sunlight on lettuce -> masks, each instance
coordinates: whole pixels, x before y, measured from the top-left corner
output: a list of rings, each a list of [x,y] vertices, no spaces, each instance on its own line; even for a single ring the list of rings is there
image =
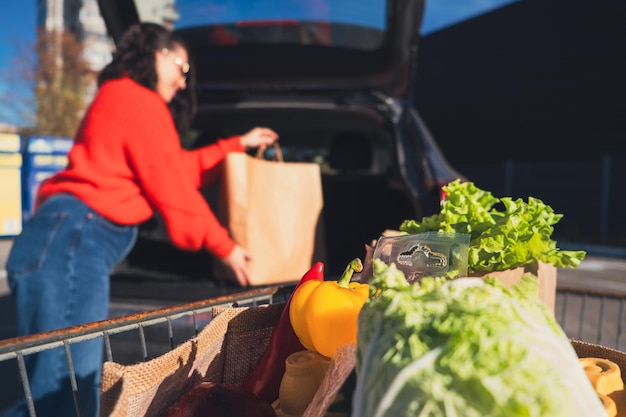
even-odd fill
[[[471,182],[463,182],[456,180],[443,187],[446,195],[439,213],[424,218],[420,221],[406,220],[400,225],[400,231],[410,234],[422,233],[432,231],[467,233],[471,236],[469,251],[468,272],[490,272],[511,269],[538,261],[549,263],[557,267],[577,268],[586,255],[585,251],[574,251],[560,250],[552,238],[554,227],[563,216],[537,198],[529,197],[527,201],[507,197],[497,198],[487,191],[481,190]]]

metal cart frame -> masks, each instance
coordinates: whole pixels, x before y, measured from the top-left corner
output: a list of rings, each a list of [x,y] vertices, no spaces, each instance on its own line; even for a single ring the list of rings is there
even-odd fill
[[[211,319],[211,310],[216,307],[237,307],[254,306],[276,302],[275,298],[280,286],[252,290],[195,302],[138,313],[32,335],[0,340],[0,363],[14,359],[17,363],[19,377],[30,417],[35,417],[36,413],[25,364],[24,357],[33,354],[47,350],[62,347],[65,351],[65,356],[70,376],[70,380],[77,416],[82,417],[82,410],[79,402],[78,389],[70,346],[76,343],[98,338],[104,341],[105,361],[113,361],[113,352],[112,335],[138,330],[138,342],[141,347],[141,360],[145,361],[151,358],[148,352],[148,341],[145,330],[165,324],[170,350],[176,348],[175,331],[176,323],[183,319],[182,327],[191,328],[193,334],[187,335],[179,343],[184,342],[199,332]],[[153,357],[165,352],[157,352]]]

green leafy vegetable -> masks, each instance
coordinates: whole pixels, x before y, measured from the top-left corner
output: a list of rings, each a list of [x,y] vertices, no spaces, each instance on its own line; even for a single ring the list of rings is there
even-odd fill
[[[538,261],[550,263],[555,266],[576,268],[587,254],[583,251],[568,251],[557,249],[556,242],[551,238],[555,225],[564,216],[554,212],[552,208],[536,198],[529,197],[527,202],[509,197],[496,198],[489,192],[480,189],[471,182],[463,182],[456,180],[443,187],[446,196],[439,213],[425,218],[420,222],[413,220],[405,220],[400,227],[401,231],[410,234],[437,231],[467,233],[471,235],[468,264],[468,272],[490,272],[511,269]],[[500,203],[503,208],[500,212],[496,206]]]
[[[550,311],[538,300],[537,278],[529,274],[509,290],[493,277],[449,280],[442,278],[425,278],[418,284],[409,285],[396,267],[374,259],[374,275],[369,281],[371,296],[360,312],[357,348],[357,382],[353,400],[352,415],[363,417],[486,417],[541,417],[584,417],[605,415],[604,408],[588,379],[568,339]]]

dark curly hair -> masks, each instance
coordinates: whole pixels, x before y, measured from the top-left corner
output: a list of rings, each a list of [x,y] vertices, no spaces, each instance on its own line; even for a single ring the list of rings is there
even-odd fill
[[[184,40],[177,34],[155,23],[139,23],[130,27],[121,38],[113,55],[113,59],[100,73],[98,79],[98,87],[108,80],[117,79],[126,75],[141,85],[156,91],[157,77],[155,62],[155,53],[163,48],[171,49],[178,44],[188,50]],[[190,60],[191,69],[187,74],[186,82],[187,88],[179,91],[174,98],[168,105],[178,132],[181,137],[185,136],[190,129],[192,120],[196,112],[195,84],[193,73],[193,66]]]

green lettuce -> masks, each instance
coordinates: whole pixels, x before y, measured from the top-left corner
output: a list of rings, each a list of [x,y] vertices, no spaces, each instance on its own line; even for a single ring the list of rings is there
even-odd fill
[[[490,272],[511,269],[538,261],[550,263],[557,267],[577,268],[586,255],[585,251],[568,251],[559,249],[551,238],[554,228],[563,216],[537,198],[529,197],[527,201],[508,197],[496,198],[490,192],[479,189],[474,183],[455,180],[442,188],[447,193],[439,213],[423,218],[421,222],[414,220],[406,220],[400,226],[400,231],[409,234],[438,231],[464,233],[471,234],[468,263],[468,272]]]
[[[357,383],[353,398],[352,415],[363,417],[521,417],[584,417],[605,415],[604,408],[586,375],[569,340],[549,310],[538,300],[537,278],[528,273],[514,288],[508,289],[493,277],[449,280],[442,278],[425,278],[418,284],[408,284],[396,266],[374,259],[374,274],[370,281],[370,297],[360,312],[357,346]]]

